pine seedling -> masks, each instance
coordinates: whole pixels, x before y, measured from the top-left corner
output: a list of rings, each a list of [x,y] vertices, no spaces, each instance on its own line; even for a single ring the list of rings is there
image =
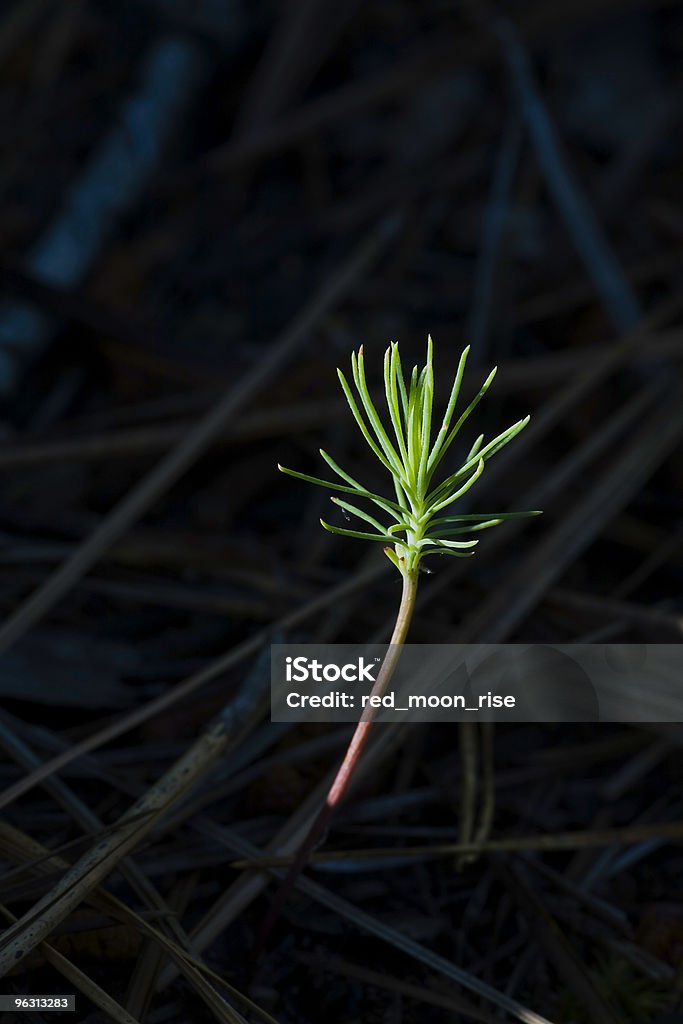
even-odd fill
[[[384,378],[386,401],[394,438],[390,438],[370,396],[366,380],[363,347],[351,356],[352,374],[361,409],[344,374],[338,369],[339,379],[350,409],[367,444],[392,478],[395,500],[372,492],[343,470],[324,449],[319,450],[323,460],[343,482],[322,479],[279,466],[282,473],[356,498],[379,508],[386,518],[383,523],[361,507],[335,496],[330,499],[347,513],[373,528],[369,531],[345,529],[320,520],[325,530],[347,537],[384,542],[384,553],[404,576],[415,575],[424,556],[434,554],[464,557],[472,556],[479,539],[453,539],[493,527],[507,519],[540,514],[536,512],[457,514],[451,508],[475,483],[484,471],[486,461],[513,439],[528,424],[530,416],[520,419],[486,444],[480,434],[460,467],[435,486],[432,480],[461,429],[488,390],[496,374],[495,367],[465,410],[453,421],[469,349],[469,345],[461,355],[443,419],[432,443],[432,419],[434,388],[432,337],[428,338],[427,361],[421,372],[414,366],[407,386],[404,377],[397,343],[392,343],[384,355]]]
[[[361,521],[363,529],[345,529],[321,519],[321,525],[333,534],[383,543],[386,556],[401,574],[403,582],[402,598],[388,649],[370,695],[383,696],[398,661],[414,610],[421,560],[427,556],[472,557],[479,540],[477,534],[508,519],[539,515],[540,511],[460,514],[454,506],[475,484],[484,471],[486,462],[524,429],[531,417],[525,416],[486,443],[483,435],[478,436],[459,468],[439,475],[454,440],[495,379],[495,367],[467,407],[456,417],[456,409],[470,346],[461,354],[443,417],[437,430],[433,419],[434,379],[432,338],[428,338],[426,364],[420,369],[415,365],[408,379],[404,376],[397,343],[391,343],[384,356],[384,384],[389,430],[379,414],[368,389],[362,345],[351,357],[353,389],[340,369],[339,380],[353,416],[366,443],[392,479],[393,497],[372,492],[343,469],[321,448],[320,455],[338,479],[327,480],[278,466],[285,474],[346,496],[330,498],[347,515]],[[261,950],[288,895],[345,794],[379,708],[367,702],[325,802],[298,851],[262,929],[259,947]]]

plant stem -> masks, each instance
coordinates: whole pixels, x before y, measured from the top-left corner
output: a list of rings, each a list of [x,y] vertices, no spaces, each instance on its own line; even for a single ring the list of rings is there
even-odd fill
[[[368,701],[365,706],[325,801],[298,850],[262,926],[255,952],[257,957],[263,950],[274,926],[299,876],[306,866],[314,849],[324,835],[336,810],[342,802],[369,736],[370,731],[380,709]],[[384,695],[398,663],[414,611],[418,580],[417,571],[403,571],[402,597],[387,653],[371,691],[370,697],[380,697]]]

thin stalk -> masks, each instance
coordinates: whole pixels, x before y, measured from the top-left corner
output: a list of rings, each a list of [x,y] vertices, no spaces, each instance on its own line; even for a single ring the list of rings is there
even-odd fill
[[[255,950],[256,958],[263,951],[274,926],[300,874],[306,867],[315,848],[326,832],[332,818],[344,798],[361,755],[369,737],[370,731],[380,709],[368,701],[364,708],[324,803],[299,848],[270,909],[264,921]],[[414,611],[418,581],[418,572],[403,571],[402,596],[388,650],[371,691],[370,697],[380,697],[384,695],[398,663]]]

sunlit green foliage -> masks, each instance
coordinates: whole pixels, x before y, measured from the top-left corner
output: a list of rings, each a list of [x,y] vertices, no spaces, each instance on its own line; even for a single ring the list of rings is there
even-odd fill
[[[420,370],[415,365],[407,382],[404,376],[397,343],[391,343],[384,356],[384,379],[386,403],[393,438],[386,428],[370,396],[366,378],[363,349],[352,353],[351,364],[355,393],[343,373],[338,369],[340,382],[354,418],[367,444],[392,478],[396,500],[371,492],[346,472],[321,448],[320,455],[343,483],[325,480],[279,466],[288,475],[370,502],[390,518],[385,524],[359,506],[337,497],[330,499],[348,513],[371,527],[367,532],[336,527],[321,519],[322,527],[338,535],[384,542],[386,554],[402,573],[414,573],[425,555],[436,554],[466,557],[473,554],[479,539],[456,539],[497,525],[506,519],[536,515],[540,512],[457,514],[451,508],[475,483],[483,472],[487,461],[525,427],[531,417],[525,416],[484,445],[484,435],[479,435],[461,466],[434,485],[434,475],[460,430],[490,386],[497,370],[493,369],[470,404],[454,419],[469,347],[462,352],[441,424],[434,435],[432,418],[434,393],[433,344],[428,338],[426,365]]]

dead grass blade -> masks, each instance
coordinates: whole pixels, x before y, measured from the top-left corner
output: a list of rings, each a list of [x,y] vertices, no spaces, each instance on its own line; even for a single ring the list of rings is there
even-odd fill
[[[681,394],[678,390],[648,418],[620,456],[616,457],[592,489],[573,506],[556,527],[536,543],[530,554],[471,615],[466,618],[454,636],[454,643],[476,638],[478,642],[502,643],[538,602],[546,591],[563,573],[572,560],[595,539],[614,515],[628,504],[632,497],[668,456],[676,444],[683,430],[683,403]]]
[[[492,26],[501,43],[518,97],[521,115],[525,123],[535,149],[539,165],[560,213],[611,320],[621,333],[633,328],[643,318],[640,303],[632,291],[590,206],[570,173],[562,153],[557,132],[535,83],[528,56],[513,23],[507,17],[495,16]]]
[[[463,854],[473,855],[500,852],[515,852],[527,850],[544,851],[565,851],[607,846],[612,844],[635,845],[648,840],[657,840],[683,843],[683,821],[647,823],[620,827],[560,832],[545,835],[505,837],[478,842],[460,843],[442,843],[426,845],[378,847],[315,852],[311,858],[311,864],[345,860],[367,860],[402,857],[407,858],[451,857]],[[255,859],[237,860],[231,865],[235,868],[286,868],[291,862],[291,856],[271,856],[264,854]]]
[[[89,897],[98,885],[141,840],[177,800],[202,778],[232,741],[239,736],[261,698],[260,692],[250,685],[246,693],[242,692],[217,721],[204,734],[120,820],[117,828],[100,837],[96,845],[65,871],[53,889],[20,919],[10,926],[0,939],[0,976],[21,960],[40,942],[83,900]],[[202,966],[189,961],[187,953],[162,936],[161,940],[174,961],[191,980],[195,990],[220,1020],[235,1022],[241,1019],[207,981]],[[22,845],[21,835],[10,829],[2,829],[9,840]],[[28,844],[33,855],[42,856],[45,851],[37,844]],[[54,863],[54,857],[44,862],[45,869]]]
[[[361,571],[317,596],[275,622],[272,626],[259,632],[215,660],[204,669],[164,692],[160,696],[98,730],[90,736],[74,744],[19,780],[0,794],[0,809],[4,808],[52,774],[81,756],[141,725],[155,715],[194,693],[202,686],[259,651],[279,631],[284,631],[307,620],[318,612],[365,587],[386,573],[387,567],[378,559],[374,565]]]
[[[227,747],[228,735],[224,727],[219,723],[205,733],[120,820],[118,828],[104,837],[69,869],[49,893],[40,900],[0,937],[0,977],[21,960],[61,922],[113,869],[142,839],[176,801],[203,777]]]
[[[466,335],[472,350],[471,358],[481,360],[484,353],[491,313],[495,276],[506,225],[513,186],[521,151],[522,135],[518,118],[514,115],[509,117],[500,143],[485,213],[480,250],[477,263],[468,327]]]
[[[138,929],[142,934],[158,943],[174,963],[177,969],[188,981],[223,1024],[245,1024],[242,1017],[208,984],[211,979],[233,994],[237,1000],[248,1006],[269,1024],[278,1024],[269,1015],[226,981],[195,958],[193,954],[182,948],[146,921],[119,899],[102,889],[96,888],[87,894],[86,899],[94,907],[115,920],[124,922]],[[70,869],[70,865],[58,857],[50,856],[50,851],[24,833],[5,822],[0,822],[0,851],[8,859],[16,863],[32,862],[37,873],[46,874],[56,867],[62,871]]]
[[[119,1024],[141,1024],[138,1018],[132,1015],[107,993],[79,968],[60,952],[46,942],[42,942],[39,948],[48,963],[113,1020]],[[16,917],[5,907],[0,904],[0,913],[10,922],[16,922]]]
[[[185,438],[192,426],[190,422],[183,421],[165,425],[143,426],[57,440],[43,436],[11,445],[4,445],[0,451],[0,469],[49,464],[74,461],[88,462],[161,452]],[[329,399],[304,401],[260,410],[229,424],[216,438],[215,444],[233,445],[292,434],[296,435],[333,421],[344,409],[342,402]]]
[[[160,916],[160,930],[167,928],[183,949],[189,949],[190,941],[180,924],[177,909],[169,907],[153,884],[139,869],[132,859],[126,857],[120,864],[121,871],[133,888],[152,911]],[[160,969],[163,956],[163,947],[158,941],[150,939],[140,958],[132,981],[127,1010],[131,1019],[141,1017],[152,991],[156,974],[152,968]],[[71,790],[60,778],[52,776],[45,780],[44,786],[60,806],[86,830],[104,835],[101,821]],[[25,767],[34,767],[40,760],[27,746],[5,723],[0,720],[0,740],[16,760]],[[152,969],[152,982],[145,988],[145,978]],[[38,866],[34,862],[24,865],[24,870]],[[54,865],[54,857],[46,857],[51,861]],[[64,861],[64,868],[68,870],[68,864]]]
[[[536,932],[540,952],[553,962],[558,972],[575,995],[593,1024],[622,1024],[621,1019],[607,1002],[594,985],[587,971],[565,937],[558,925],[531,888],[511,865],[494,860],[494,870],[526,915],[532,930]]]
[[[439,973],[490,1002],[524,1024],[552,1024],[546,1018],[488,984],[407,936],[316,883],[300,875],[295,887],[362,929],[400,950]],[[214,835],[233,851],[249,858],[259,857],[260,850],[231,830],[224,827],[217,827]]]
[[[401,995],[418,1002],[448,1010],[469,1019],[486,1024],[500,1024],[500,1018],[477,1006],[458,994],[448,994],[403,981],[386,974],[351,963],[338,957],[331,957],[312,961],[312,966],[328,972],[334,972]],[[311,963],[310,958],[306,957],[306,962]]]
[[[244,909],[252,903],[268,885],[271,880],[268,874],[262,871],[255,871],[238,879],[195,927],[191,936],[194,949],[201,951],[207,948]],[[290,818],[270,843],[270,848],[280,853],[286,853],[289,861],[300,845],[320,807],[321,801],[325,798],[336,769],[332,769],[318,784],[305,801]],[[369,772],[377,768],[384,758],[402,742],[406,729],[404,724],[388,723],[387,728],[375,737],[360,763],[354,781],[354,786]],[[209,819],[201,819],[194,824],[199,833],[222,844],[223,840],[221,828]],[[163,988],[173,979],[175,972],[171,967],[167,967],[160,978],[159,987]]]

